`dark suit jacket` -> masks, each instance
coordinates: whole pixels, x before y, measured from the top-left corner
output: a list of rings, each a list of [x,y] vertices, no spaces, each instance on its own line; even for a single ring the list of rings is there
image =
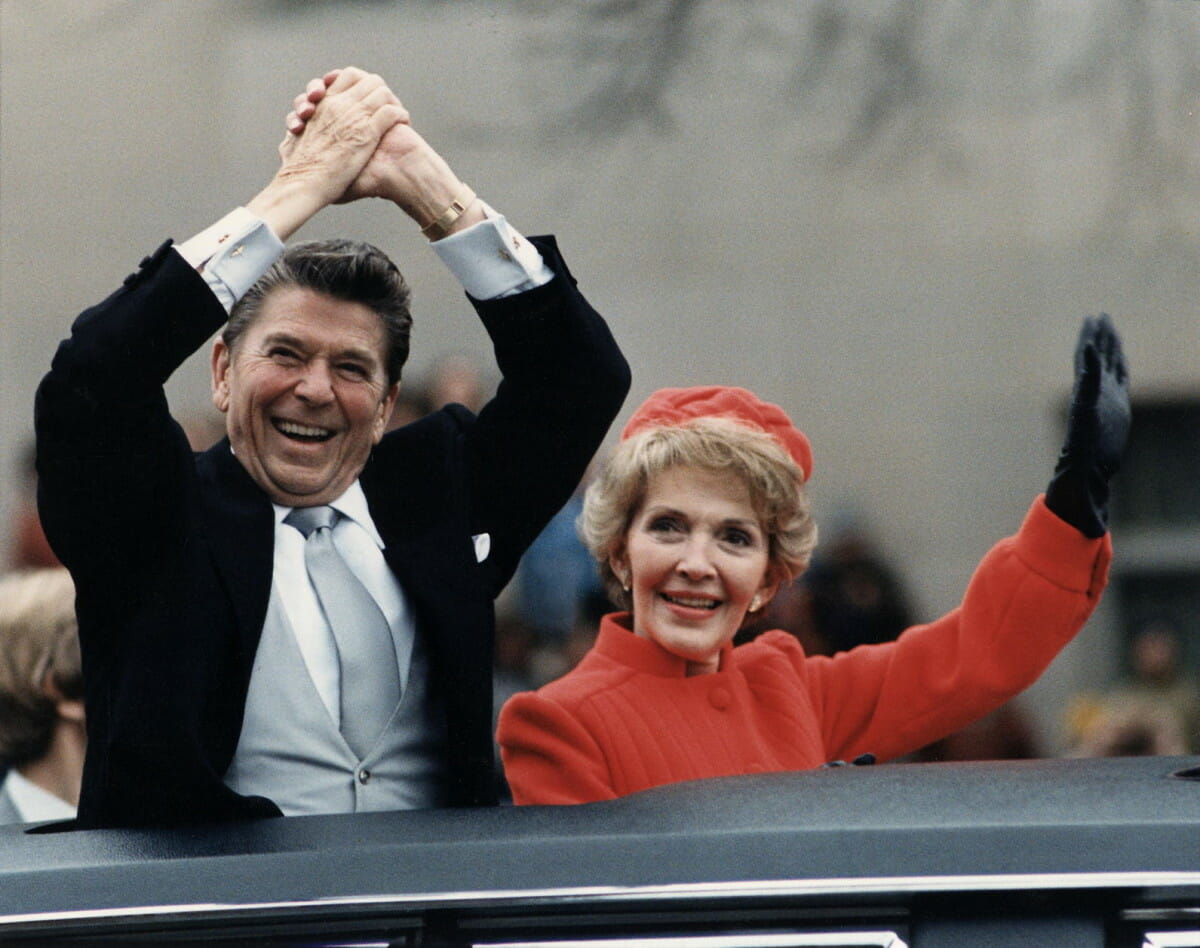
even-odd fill
[[[90,737],[77,824],[88,827],[218,820],[279,813],[269,800],[238,796],[221,783],[238,741],[247,689],[272,584],[273,528],[272,506],[224,442],[196,456],[168,411],[163,385],[172,372],[225,322],[225,312],[192,268],[164,245],[111,297],[79,316],[37,392],[39,507],[50,543],[75,578]],[[496,397],[476,416],[456,405],[385,436],[359,476],[389,564],[413,602],[420,627],[429,638],[436,687],[445,698],[453,804],[476,805],[493,802],[491,726],[492,600],[509,579],[522,552],[572,492],[617,412],[629,385],[628,368],[603,321],[579,294],[551,239],[537,244],[556,276],[549,284],[512,297],[474,304],[492,338],[503,379]],[[490,533],[491,555],[477,565],[471,536]]]

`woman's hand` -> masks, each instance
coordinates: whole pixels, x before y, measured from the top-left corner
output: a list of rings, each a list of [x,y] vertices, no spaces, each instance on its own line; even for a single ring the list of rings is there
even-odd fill
[[[1086,317],[1080,332],[1075,353],[1075,379],[1065,440],[1053,478],[1046,492],[1046,505],[1058,516],[1091,538],[1102,536],[1107,530],[1108,483],[1119,467],[1128,440],[1131,418],[1127,369],[1120,338],[1108,315],[1102,314],[1097,317]]]
[[[412,126],[408,112],[404,108],[402,118],[384,132],[370,156],[336,201],[340,203],[368,197],[377,197],[392,201],[423,228],[466,192],[466,187],[445,161]],[[288,134],[282,147],[294,147],[321,113],[343,71],[335,70],[309,82],[304,92],[297,96],[286,119]],[[484,215],[477,202],[471,201],[467,209],[446,231],[451,233],[482,220]],[[394,103],[403,109],[399,99],[393,96]]]

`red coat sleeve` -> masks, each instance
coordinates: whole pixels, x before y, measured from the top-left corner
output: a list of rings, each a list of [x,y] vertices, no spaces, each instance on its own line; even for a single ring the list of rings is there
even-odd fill
[[[883,761],[902,755],[955,731],[992,710],[1032,684],[1088,620],[1106,584],[1111,554],[1111,538],[1089,539],[1050,512],[1040,497],[1029,511],[1018,534],[993,546],[976,569],[959,607],[938,620],[906,630],[896,642],[862,647],[830,657],[799,658],[800,668],[821,723],[823,739],[830,759],[848,759],[870,752]]]

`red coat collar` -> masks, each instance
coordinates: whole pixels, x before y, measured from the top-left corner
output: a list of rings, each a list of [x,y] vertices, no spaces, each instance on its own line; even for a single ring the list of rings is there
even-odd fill
[[[687,678],[687,660],[668,651],[656,643],[633,633],[631,612],[605,614],[601,621],[598,637],[594,649],[600,655],[644,673],[666,678]],[[732,643],[726,643],[721,650],[718,674],[729,667],[729,657],[733,649]]]

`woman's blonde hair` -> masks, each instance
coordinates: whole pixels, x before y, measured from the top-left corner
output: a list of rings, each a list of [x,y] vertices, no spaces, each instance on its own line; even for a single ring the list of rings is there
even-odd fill
[[[612,560],[623,549],[627,532],[644,500],[651,479],[671,468],[689,467],[720,474],[733,473],[747,486],[751,504],[769,540],[767,580],[776,586],[797,577],[808,565],[818,535],[800,469],[777,441],[768,434],[728,418],[703,416],[673,425],[645,428],[618,444],[587,491],[578,525],[582,538],[597,561],[600,573],[613,601],[623,608],[630,607],[630,598],[613,570]]]
[[[82,699],[83,685],[76,619],[74,587],[66,568],[22,570],[0,577],[0,764],[16,766],[40,759],[47,752],[57,718],[57,702],[48,685],[65,699]]]

